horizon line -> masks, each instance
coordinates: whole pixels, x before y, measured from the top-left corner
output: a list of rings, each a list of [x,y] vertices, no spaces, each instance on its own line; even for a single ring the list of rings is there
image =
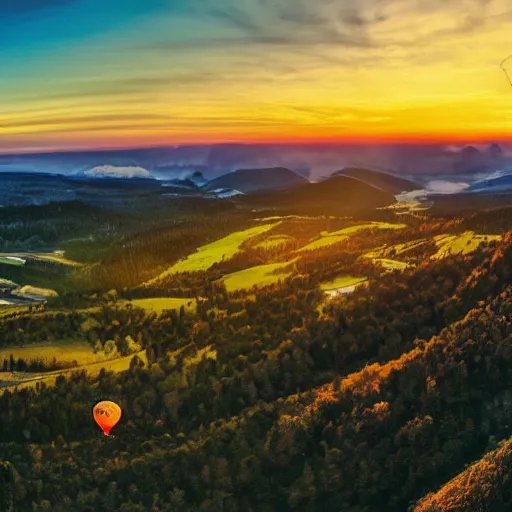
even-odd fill
[[[177,143],[146,145],[118,145],[83,148],[78,147],[68,148],[49,148],[18,150],[0,150],[0,156],[6,157],[10,156],[62,154],[103,152],[116,151],[133,151],[190,147],[219,146],[231,145],[242,146],[287,146],[291,145],[314,146],[362,146],[377,145],[388,146],[411,145],[425,146],[440,145],[461,145],[466,146],[488,144],[512,143],[512,137],[497,136],[481,138],[460,138],[442,139],[425,137],[421,138],[400,138],[386,137],[371,139],[356,138],[352,139],[303,139],[281,140],[254,140],[242,141],[236,140],[230,141]]]

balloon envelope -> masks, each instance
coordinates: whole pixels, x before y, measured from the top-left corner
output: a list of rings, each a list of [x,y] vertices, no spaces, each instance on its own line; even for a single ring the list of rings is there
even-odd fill
[[[120,407],[116,403],[109,401],[102,401],[95,405],[93,409],[93,415],[96,422],[107,436],[112,429],[119,421],[121,417],[122,412]]]

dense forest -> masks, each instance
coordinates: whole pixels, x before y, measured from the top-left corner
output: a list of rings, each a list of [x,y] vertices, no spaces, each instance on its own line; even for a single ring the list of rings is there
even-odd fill
[[[0,394],[0,510],[37,511],[306,511],[388,512],[394,511],[505,510],[510,500],[506,486],[512,424],[511,322],[512,316],[512,243],[511,220],[507,209],[460,215],[411,214],[398,219],[386,211],[351,218],[330,216],[282,220],[269,232],[245,241],[233,258],[223,259],[203,270],[171,274],[152,285],[143,284],[198,248],[261,221],[253,214],[178,217],[145,225],[118,216],[112,241],[96,238],[104,246],[95,259],[85,254],[78,267],[61,271],[59,294],[38,307],[5,309],[0,320],[0,372],[34,374],[44,379],[31,385],[9,386]],[[66,362],[18,355],[33,346],[53,346],[62,342],[86,344],[106,365],[95,375],[72,359]],[[292,273],[268,285],[229,293],[220,278],[247,268],[276,263],[288,263]],[[505,235],[473,249],[436,258],[436,237],[457,235],[468,230]],[[91,418],[92,407],[101,400],[114,400],[124,412],[111,437],[104,436]],[[345,239],[301,253],[297,251],[312,240],[371,222],[404,222],[400,230],[359,229]],[[326,300],[320,285],[341,274],[368,277],[368,282],[349,293]],[[194,301],[196,308],[146,309],[139,301],[165,297]],[[408,265],[391,271],[363,256],[377,247]],[[68,258],[77,256],[65,225],[56,231]],[[129,358],[127,371],[109,371],[109,363]],[[288,237],[280,248],[263,244],[270,237]],[[18,280],[31,276],[21,267]],[[43,376],[57,375],[50,385]],[[412,241],[411,250],[399,252]]]

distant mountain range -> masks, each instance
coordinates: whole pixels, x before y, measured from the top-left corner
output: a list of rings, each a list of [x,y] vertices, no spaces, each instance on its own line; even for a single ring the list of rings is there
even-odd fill
[[[198,174],[182,179],[175,179],[166,181],[136,177],[130,178],[87,176],[66,176],[35,173],[0,173],[0,206],[22,206],[75,201],[97,206],[112,208],[123,207],[155,207],[177,198],[185,199],[190,198],[228,200],[232,199],[251,208],[273,209],[283,211],[303,211],[312,213],[362,211],[394,203],[395,199],[391,192],[379,189],[358,179],[344,176],[335,176],[315,184],[286,169],[279,169],[272,179],[272,169],[264,169],[264,187],[259,186],[258,178],[260,170],[248,170],[235,174],[233,182],[227,177],[209,182],[206,186],[201,186],[202,176]],[[223,186],[227,184],[236,185],[237,189]]]
[[[497,144],[492,144],[482,151],[473,146],[466,146],[454,155],[453,170],[458,173],[481,173],[494,171],[501,167],[506,161],[502,148]]]
[[[25,157],[12,157],[0,156],[0,186],[0,206],[42,204],[52,202],[75,201],[98,205],[132,203],[145,200],[148,196],[162,200],[181,198],[230,199],[256,205],[265,203],[276,206],[280,203],[287,208],[293,207],[293,202],[304,204],[314,211],[313,201],[326,202],[341,211],[336,202],[343,202],[356,209],[366,203],[381,207],[394,201],[393,196],[405,192],[424,190],[427,196],[433,182],[454,185],[447,193],[461,192],[470,193],[501,193],[512,191],[512,167],[499,144],[493,144],[483,149],[469,146],[452,150],[452,171],[436,180],[435,176],[416,175],[411,179],[373,168],[347,166],[334,172],[327,179],[311,182],[293,169],[282,167],[241,168],[210,179],[207,174],[192,167],[185,171],[186,166],[180,163],[181,173],[157,176],[162,167],[155,155],[162,157],[168,155],[164,150],[146,153],[139,150],[149,164],[148,153],[156,157],[152,162],[151,172],[137,161],[128,159],[125,154],[136,155],[136,151],[124,152],[125,157],[117,159],[118,164],[111,163],[86,167],[65,175],[46,172],[23,173],[19,171],[5,172],[13,166],[18,166]],[[36,156],[30,155],[26,161],[38,162]],[[83,163],[86,157],[81,153],[78,159]],[[89,163],[92,157],[88,154]]]
[[[201,172],[207,181],[241,169],[285,168],[311,181],[318,181],[321,177],[331,175],[335,170],[352,168],[373,169],[415,181],[433,179],[439,175],[460,175],[466,173],[491,173],[512,164],[505,147],[498,144],[486,146],[450,146],[442,144],[417,145],[411,144],[370,144],[366,145],[300,144],[218,144],[220,145],[179,146],[117,150],[63,152],[35,154],[0,155],[0,171],[15,172],[40,172],[69,175],[85,173],[93,169],[107,166],[144,169],[157,179],[177,179],[186,177],[195,172]]]

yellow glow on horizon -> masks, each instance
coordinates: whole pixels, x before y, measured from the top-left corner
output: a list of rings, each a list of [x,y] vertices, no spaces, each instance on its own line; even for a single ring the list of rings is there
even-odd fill
[[[512,89],[499,65],[508,52],[512,54],[512,32],[507,21],[511,19],[505,0],[491,0],[486,20],[475,30],[466,29],[459,18],[453,18],[458,9],[447,6],[446,12],[427,8],[421,16],[403,2],[390,3],[385,21],[369,28],[369,35],[382,46],[364,48],[326,44],[318,48],[305,45],[249,48],[243,45],[229,49],[203,46],[199,50],[192,47],[178,55],[180,72],[178,79],[169,71],[167,84],[161,73],[149,91],[126,88],[119,93],[75,94],[51,94],[27,85],[23,93],[0,106],[0,152],[44,149],[242,142],[444,141],[512,139]],[[161,69],[161,60],[153,56],[147,60],[152,67]],[[119,78],[120,88],[131,83],[128,77],[125,83]],[[76,81],[82,88],[88,83]]]

